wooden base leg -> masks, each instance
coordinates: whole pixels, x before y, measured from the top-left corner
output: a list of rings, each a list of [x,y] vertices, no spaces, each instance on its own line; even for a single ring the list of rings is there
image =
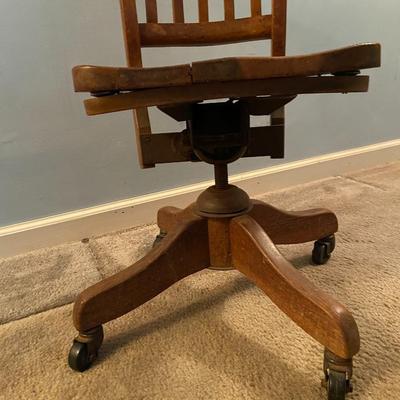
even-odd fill
[[[160,232],[165,236],[167,232],[171,232],[172,231],[179,226],[182,222],[193,219],[197,216],[194,212],[194,203],[184,209],[169,206],[159,209],[157,216],[157,223],[160,229]]]
[[[141,305],[154,297],[182,278],[208,267],[210,260],[208,246],[207,220],[197,217],[183,223],[166,237],[159,246],[155,248],[143,258],[128,268],[96,284],[82,292],[78,297],[74,306],[73,316],[74,324],[78,331],[84,332],[123,315]]]
[[[275,244],[292,244],[318,240],[329,236],[338,231],[338,222],[334,213],[326,209],[312,209],[303,211],[293,212],[284,211],[276,208],[266,203],[256,200],[252,200],[253,207],[249,214],[264,230]]]
[[[187,276],[208,267],[210,262],[207,220],[196,216],[180,221],[180,225],[170,232],[167,237],[146,256],[128,268],[88,288],[79,295],[74,305],[73,314],[73,322],[79,334],[75,339],[69,353],[68,362],[71,368],[81,372],[89,368],[96,356],[103,339],[102,324],[117,318],[147,302],[178,281]]]
[[[332,353],[343,359],[351,359],[359,350],[360,340],[357,326],[350,312],[342,305],[330,296],[317,288],[289,263],[281,254],[259,224],[251,216],[243,215],[232,220],[230,226],[232,261],[234,267],[244,274],[265,292],[271,300],[297,324]]]

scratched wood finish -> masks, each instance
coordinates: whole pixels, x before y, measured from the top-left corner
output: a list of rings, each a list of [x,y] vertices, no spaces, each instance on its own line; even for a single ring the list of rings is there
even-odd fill
[[[87,91],[91,92],[113,90],[130,90],[147,88],[189,85],[193,83],[218,82],[241,80],[265,79],[279,77],[292,77],[309,76],[357,70],[367,68],[380,67],[380,54],[381,50],[379,44],[362,44],[318,53],[289,57],[235,57],[195,62],[191,64],[151,68],[137,68],[103,67],[86,65],[73,67],[73,74],[74,86],[76,91]]]
[[[273,242],[291,243],[310,240],[315,231],[310,235],[310,231],[306,228],[317,215],[326,219],[330,229],[336,228],[331,213],[324,210],[295,213],[287,213],[260,202],[253,200],[254,208],[250,214],[232,218],[203,218],[196,215],[194,203],[183,210],[173,207],[163,207],[158,214],[158,224],[161,230],[167,234],[163,241],[145,257],[130,267],[92,286],[80,294],[74,306],[74,325],[82,333],[116,318],[138,307],[181,279],[207,267],[214,267],[222,269],[236,268],[262,289],[275,304],[303,329],[326,348],[339,357],[349,359],[359,351],[359,336],[357,326],[352,316],[344,306],[314,286],[279,253]],[[266,224],[273,222],[265,228],[272,234],[271,239],[253,217]],[[292,237],[291,230],[298,230],[298,234]],[[289,236],[285,236],[285,231],[289,231]]]
[[[251,201],[253,206],[248,215],[254,219],[267,234],[274,244],[298,244],[317,240],[335,233],[338,229],[338,223],[336,215],[331,211],[323,208],[295,211],[288,211],[280,209],[262,201],[252,199]],[[172,207],[163,207],[158,212],[157,224],[162,231],[166,232],[173,231],[181,222],[192,218],[195,214],[195,203],[193,203],[183,209]]]
[[[140,24],[140,34],[142,47],[156,47],[173,46],[177,47],[184,46],[207,46],[221,44],[235,43],[239,42],[271,38],[271,24],[272,20],[270,15],[249,18],[231,19],[223,21],[215,21],[204,23],[175,23],[177,24],[165,23],[152,24],[146,23]]]
[[[78,297],[74,305],[73,318],[76,329],[81,332],[89,330],[121,316],[145,303],[178,281],[189,275],[199,271],[209,266],[209,258],[207,221],[197,217],[183,221],[157,246],[148,254],[130,267],[112,276],[101,281],[82,292]]]
[[[157,163],[164,163],[192,161],[200,161],[195,154],[188,138],[183,137],[182,132],[174,132],[154,135],[143,138],[142,147],[144,151],[144,161],[146,164]],[[279,125],[270,126],[251,127],[249,134],[249,141],[246,152],[241,157],[253,157],[268,156],[272,158],[282,158],[283,140],[283,127]]]
[[[233,266],[245,275],[266,293],[269,298],[285,313],[307,333],[333,353],[343,358],[348,359],[355,355],[359,350],[360,342],[358,329],[353,317],[347,309],[333,298],[316,287],[287,261],[279,252],[269,237],[255,221],[250,216],[244,215],[233,219],[230,226],[232,259]]]
[[[233,0],[224,0],[224,21],[209,21],[209,5],[208,1],[198,0],[199,19],[199,23],[185,23],[184,13],[183,0],[173,0],[172,4],[173,8],[173,22],[159,23],[157,17],[157,9],[154,9],[154,1],[146,2],[147,19],[146,23],[139,23],[141,47],[162,46],[181,46],[212,45],[224,43],[230,43],[267,38],[271,38],[272,34],[272,15],[261,15],[261,2],[256,0],[249,0],[251,5],[251,16],[243,18],[235,18],[235,9]],[[278,22],[278,17],[275,17],[275,21]],[[278,34],[274,35],[278,40]]]
[[[80,92],[98,92],[122,90],[128,90],[175,86],[180,86],[192,84],[191,71],[191,66],[188,64],[163,67],[145,68],[109,67],[92,66],[88,65],[74,67],[72,71],[75,91]]]
[[[366,92],[368,90],[369,76],[358,76],[341,76],[335,77],[331,76],[315,77],[274,78],[262,80],[250,80],[244,81],[222,82],[200,83],[186,86],[184,90],[180,87],[171,87],[150,89],[134,92],[83,100],[87,115],[95,115],[144,107],[201,101],[211,99],[249,97],[263,95],[290,95],[318,93]]]
[[[190,143],[189,138],[187,141],[182,139],[182,132],[173,132],[171,133],[163,133],[144,138],[142,145],[144,152],[144,161],[147,163],[152,163],[159,164],[164,163],[192,161],[199,161],[198,157],[196,156]]]
[[[219,82],[236,80],[261,79],[280,77],[308,76],[359,70],[367,68],[380,67],[380,57],[381,49],[379,44],[362,44],[360,45],[350,46],[323,52],[298,56],[282,57],[234,57],[195,62],[192,65],[192,72],[193,82]]]
[[[338,231],[338,222],[335,214],[329,210],[325,209],[315,209],[293,212],[286,211],[278,209],[266,203],[256,200],[252,200],[253,207],[249,214],[264,230],[275,244],[293,244],[314,241],[328,236]]]

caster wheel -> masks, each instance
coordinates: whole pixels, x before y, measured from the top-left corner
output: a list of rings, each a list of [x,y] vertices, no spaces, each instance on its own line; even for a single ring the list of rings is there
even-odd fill
[[[167,233],[162,231],[160,231],[160,232],[156,237],[153,243],[153,248],[155,247],[159,244],[160,244],[162,240],[166,237]]]
[[[323,367],[325,377],[322,382],[323,386],[327,389],[328,395],[328,400],[345,400],[346,394],[353,391],[351,380],[353,372],[353,368],[352,359],[344,359],[337,356],[326,349],[325,348]]]
[[[71,369],[76,370],[74,371],[82,372],[89,368],[93,362],[97,357],[98,351],[102,343],[104,335],[102,325],[86,332],[79,333],[78,337],[74,339],[73,344],[69,352],[68,359],[68,363]]]
[[[87,343],[82,343],[74,340],[74,342],[70,350],[68,357],[68,363],[71,369],[76,370],[74,371],[82,372],[89,368],[93,360],[90,359],[89,354],[88,347]]]
[[[345,400],[346,394],[347,392],[351,391],[349,387],[349,383],[346,377],[346,373],[332,370],[328,372],[327,381],[328,400]]]
[[[312,253],[312,260],[314,264],[321,265],[326,263],[329,259],[332,253],[335,248],[335,237],[336,236],[333,235],[320,239],[314,243],[314,247]]]

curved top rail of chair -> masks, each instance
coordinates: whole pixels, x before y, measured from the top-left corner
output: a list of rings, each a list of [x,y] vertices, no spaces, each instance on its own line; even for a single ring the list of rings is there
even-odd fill
[[[178,46],[204,46],[233,43],[247,41],[265,39],[271,38],[272,26],[272,15],[261,15],[253,17],[219,21],[192,23],[140,23],[139,26],[142,47]]]
[[[380,44],[360,44],[323,52],[298,56],[266,57],[234,57],[195,62],[190,64],[153,68],[108,67],[84,65],[73,68],[74,87],[76,92],[127,91],[139,89],[190,85],[196,83],[234,81],[288,77],[312,76],[316,75],[354,71],[367,68],[380,67]]]

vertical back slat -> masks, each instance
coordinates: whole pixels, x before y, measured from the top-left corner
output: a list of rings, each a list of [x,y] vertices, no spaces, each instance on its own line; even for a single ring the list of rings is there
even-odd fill
[[[148,23],[157,23],[158,21],[157,4],[157,0],[147,0],[145,1],[146,11],[146,19]]]
[[[183,23],[184,21],[184,13],[183,0],[173,0],[173,18],[175,23]]]
[[[224,4],[225,20],[233,20],[235,19],[235,15],[234,0],[224,0]]]
[[[208,0],[198,0],[198,8],[199,18],[199,22],[208,22],[209,20],[209,15]]]
[[[124,34],[126,55],[128,66],[137,67],[141,67],[142,65],[141,47],[139,26],[138,21],[136,9],[135,1],[129,0],[120,0],[122,18],[122,22]]]
[[[142,67],[142,62],[141,47],[139,27],[135,0],[120,0],[121,11],[127,62],[129,67]],[[133,113],[134,119],[139,162],[142,168],[154,167],[154,164],[145,164],[142,146],[142,136],[149,135],[151,134],[151,127],[147,108],[141,108],[135,110]]]
[[[284,56],[286,52],[286,22],[287,4],[287,0],[272,0],[272,23],[271,46],[271,52],[272,56]],[[285,117],[285,111],[284,106],[271,114],[271,125],[282,125],[282,139],[281,148],[284,148]]]
[[[287,0],[272,0],[272,43],[271,48],[272,52],[272,56],[285,56],[286,40],[286,24],[287,4]]]
[[[251,0],[251,15],[254,16],[252,17],[257,16],[262,14],[261,0]]]

